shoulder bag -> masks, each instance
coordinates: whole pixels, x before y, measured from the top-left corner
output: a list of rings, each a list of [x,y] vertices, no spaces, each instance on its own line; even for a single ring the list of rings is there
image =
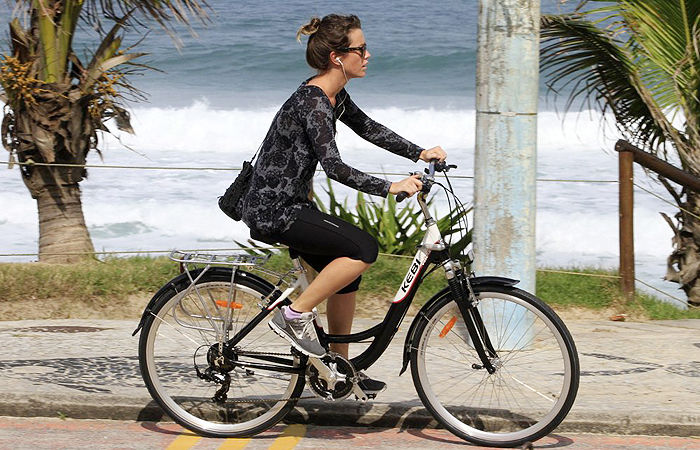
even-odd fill
[[[218,204],[220,209],[229,217],[236,221],[241,221],[242,206],[241,202],[244,194],[248,189],[253,171],[253,162],[260,150],[260,146],[250,161],[244,161],[240,172],[234,181],[227,189],[223,195],[218,198]]]

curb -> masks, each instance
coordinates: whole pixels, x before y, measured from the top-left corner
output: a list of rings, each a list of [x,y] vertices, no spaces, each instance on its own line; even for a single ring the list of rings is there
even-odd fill
[[[71,396],[57,395],[6,394],[0,400],[0,415],[18,417],[55,417],[81,419],[103,419],[157,422],[171,420],[152,399],[146,398],[135,398],[96,394]],[[351,426],[411,429],[435,428],[439,425],[419,401],[387,403],[364,403],[345,401],[340,408],[333,403],[315,399],[303,401],[285,418],[283,422],[327,426]],[[672,412],[651,412],[635,413],[610,411],[597,413],[572,411],[554,433],[583,433],[633,435],[659,435],[685,437],[700,436],[700,413],[696,415],[680,414]]]

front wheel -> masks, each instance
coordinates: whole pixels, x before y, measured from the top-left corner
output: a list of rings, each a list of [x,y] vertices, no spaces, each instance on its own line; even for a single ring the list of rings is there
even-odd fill
[[[485,369],[475,349],[461,313],[451,294],[447,293],[430,308],[414,334],[411,357],[411,368],[414,384],[423,403],[439,422],[457,436],[479,445],[505,447],[519,446],[528,441],[535,441],[552,431],[564,418],[572,407],[577,392],[580,372],[577,353],[572,337],[559,317],[541,300],[517,288],[502,286],[475,286],[474,290],[478,300],[475,315],[480,317],[497,356],[490,359],[495,371],[491,374]]]

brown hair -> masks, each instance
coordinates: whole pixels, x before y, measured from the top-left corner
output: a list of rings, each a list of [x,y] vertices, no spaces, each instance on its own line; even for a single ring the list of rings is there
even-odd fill
[[[349,40],[348,35],[351,30],[361,28],[361,23],[359,18],[354,15],[343,15],[331,14],[320,19],[314,16],[309,23],[300,27],[297,33],[297,40],[301,43],[301,34],[309,36],[307,44],[306,55],[307,62],[311,67],[321,71],[327,70],[330,64],[330,51],[336,51],[349,45]]]

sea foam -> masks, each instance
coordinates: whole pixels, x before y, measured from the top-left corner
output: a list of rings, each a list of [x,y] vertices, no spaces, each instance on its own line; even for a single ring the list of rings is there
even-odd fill
[[[563,117],[555,112],[541,111],[538,119],[537,247],[539,265],[548,265],[616,267],[618,262],[617,154],[612,150],[617,136],[603,133],[599,113],[589,112]],[[97,251],[164,250],[175,248],[230,248],[249,237],[245,224],[231,221],[218,210],[215,202],[235,176],[235,171],[191,170],[153,170],[89,168],[89,179],[81,183],[85,216]],[[277,108],[241,109],[215,109],[202,100],[183,108],[138,107],[131,112],[136,135],[116,132],[117,137],[105,135],[102,142],[103,161],[93,151],[87,161],[94,166],[108,165],[235,168],[253,155],[266,133]],[[441,145],[450,155],[449,160],[459,165],[454,182],[456,192],[468,204],[473,196],[475,114],[474,110],[386,108],[367,108],[368,115],[421,146]],[[675,292],[675,285],[662,282],[672,232],[659,213],[675,214],[674,207],[638,189],[635,195],[635,234],[638,277],[658,287]],[[36,207],[15,169],[0,171],[0,226],[5,237],[0,253],[36,253],[38,232]],[[389,174],[387,178],[395,180],[422,166],[376,148],[340,124],[337,137],[338,145],[345,162],[362,170]],[[668,195],[638,167],[634,169],[636,180],[668,200]],[[349,205],[354,202],[356,192],[335,183],[336,194],[348,197]],[[437,195],[435,204],[440,215],[448,210],[444,196]],[[315,181],[323,199],[324,177],[320,174]],[[611,183],[583,183],[570,180],[605,180]],[[30,257],[13,257],[2,261],[34,259]]]
[[[110,148],[117,148],[124,144],[143,152],[150,150],[162,150],[184,152],[212,151],[244,155],[253,152],[264,138],[277,109],[273,108],[241,109],[219,109],[211,107],[204,98],[184,108],[137,107],[132,110],[132,124],[136,134],[132,135],[116,131],[114,124],[109,124],[109,128],[121,139],[121,144],[113,136],[105,135],[104,142]],[[406,109],[390,107],[366,109],[367,115],[421,146],[440,145],[449,150],[460,150],[474,147],[475,110],[457,109]],[[601,137],[601,122],[599,113],[589,111],[565,116],[554,111],[541,111],[538,116],[538,152],[567,151],[593,151],[605,148],[612,150],[614,139]],[[340,124],[337,143],[341,149],[359,149],[371,146]]]

